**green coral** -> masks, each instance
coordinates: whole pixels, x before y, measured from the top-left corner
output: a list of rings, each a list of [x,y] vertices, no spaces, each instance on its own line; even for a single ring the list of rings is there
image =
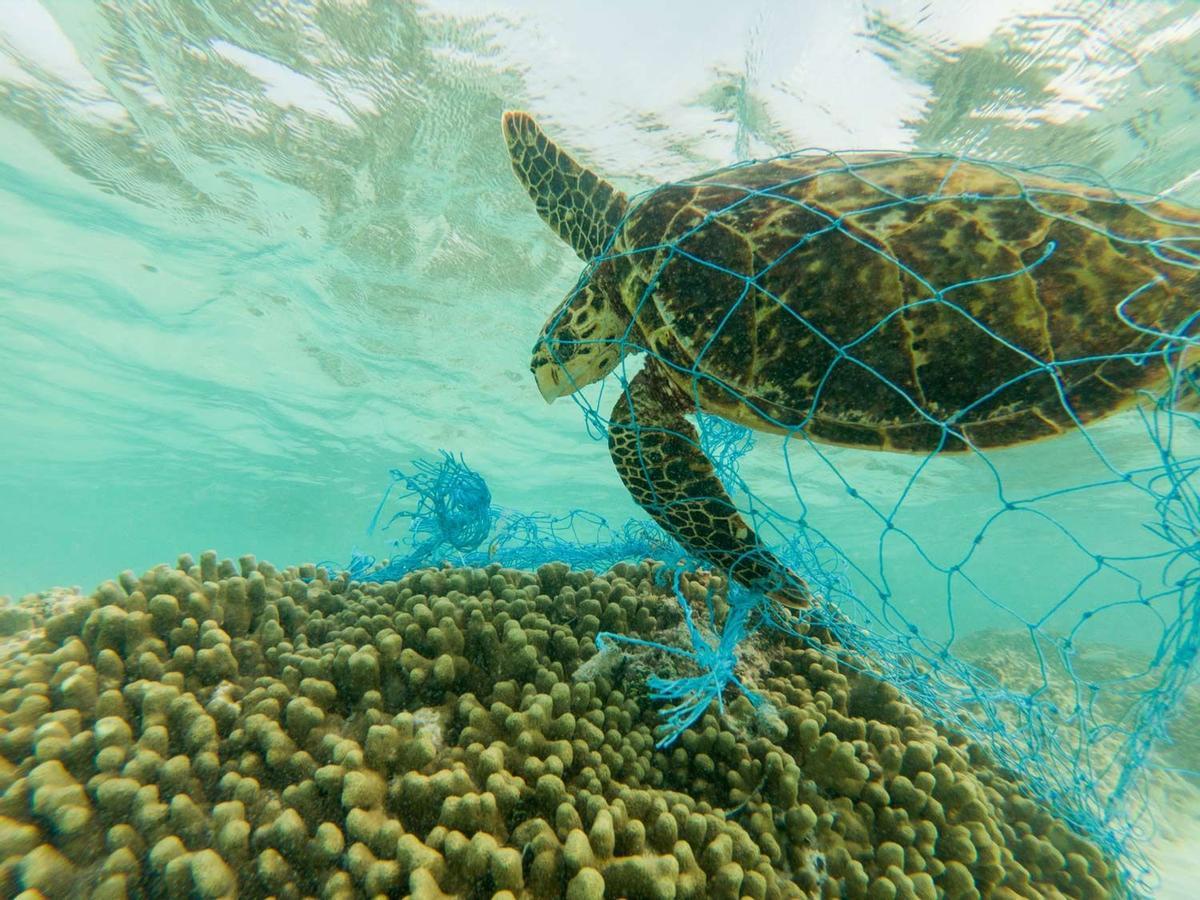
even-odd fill
[[[105,583],[92,596],[25,603],[5,620],[35,628],[25,643],[8,643],[0,660],[0,895],[182,896],[658,897],[1105,897],[1118,890],[1113,865],[965,742],[940,732],[895,690],[859,673],[854,660],[762,635],[745,648],[745,676],[774,706],[766,717],[741,698],[705,715],[667,751],[654,748],[659,711],[645,699],[645,673],[672,660],[597,652],[594,637],[603,629],[665,642],[680,634],[678,605],[652,580],[652,565],[621,565],[602,577],[551,563],[534,573],[500,568],[426,570],[387,584],[356,584],[308,566],[281,571],[246,556],[236,563],[208,554]]]

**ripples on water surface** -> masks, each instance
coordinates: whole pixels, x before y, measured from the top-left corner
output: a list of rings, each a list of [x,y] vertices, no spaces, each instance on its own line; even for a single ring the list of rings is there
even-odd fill
[[[1200,15],[1192,4],[897,3],[891,4],[609,4],[603,16],[587,5],[548,3],[64,3],[9,0],[0,21],[0,328],[3,334],[0,590],[17,593],[63,580],[91,584],[123,565],[148,565],[188,547],[250,548],[278,560],[343,555],[356,540],[390,467],[442,447],[465,450],[508,506],[584,505],[619,518],[633,512],[602,448],[589,441],[569,403],[545,409],[525,370],[532,336],[578,272],[575,257],[536,218],[510,172],[496,121],[505,107],[527,107],[583,158],[631,191],[736,160],[805,146],[950,148],[1020,162],[1066,161],[1093,166],[1116,182],[1194,200]]]
[[[250,550],[278,562],[346,555],[353,544],[372,549],[362,529],[392,467],[442,447],[464,452],[505,506],[560,512],[579,505],[619,519],[635,513],[602,445],[590,441],[572,404],[545,408],[525,368],[532,337],[578,273],[577,258],[540,223],[511,173],[497,123],[504,108],[529,108],[564,145],[630,192],[745,158],[810,146],[942,149],[1028,164],[1067,162],[1092,167],[1117,184],[1200,202],[1196,84],[1200,78],[1200,7],[1193,3],[658,3],[522,3],[102,3],[8,0],[0,17],[0,411],[0,592],[16,594],[60,582],[90,585],[126,566],[144,567],[188,549]],[[815,478],[804,499],[829,511],[828,528],[853,541],[853,521],[838,520],[835,487]],[[839,462],[868,479],[895,477],[908,463],[849,452]],[[962,490],[951,468],[937,501]]]

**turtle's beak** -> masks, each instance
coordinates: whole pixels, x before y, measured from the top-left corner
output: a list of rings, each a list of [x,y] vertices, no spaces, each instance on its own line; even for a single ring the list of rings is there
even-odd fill
[[[558,366],[550,362],[533,366],[533,373],[540,393],[548,404],[552,403],[561,396],[571,393],[572,387],[564,371]]]
[[[541,393],[542,398],[548,403],[552,403],[565,394],[569,394],[571,385],[567,385],[564,391],[563,378],[558,375],[558,366],[540,366],[533,374],[534,379],[538,382],[538,389]]]

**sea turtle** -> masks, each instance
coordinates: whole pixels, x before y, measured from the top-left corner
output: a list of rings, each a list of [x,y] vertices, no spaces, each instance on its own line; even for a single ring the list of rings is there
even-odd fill
[[[531,370],[547,402],[606,376],[630,353],[647,352],[644,368],[629,381],[611,413],[608,446],[621,478],[639,504],[689,551],[785,604],[805,607],[812,597],[806,584],[765,549],[729,499],[686,416],[702,410],[755,429],[854,447],[925,453],[1005,446],[1052,436],[1125,407],[1144,389],[1162,389],[1185,362],[1200,301],[1200,214],[1181,206],[1017,168],[934,153],[805,153],[735,166],[655,189],[633,201],[555,146],[525,112],[507,112],[502,123],[513,167],[544,220],[588,263],[580,282],[548,320],[534,347]]]

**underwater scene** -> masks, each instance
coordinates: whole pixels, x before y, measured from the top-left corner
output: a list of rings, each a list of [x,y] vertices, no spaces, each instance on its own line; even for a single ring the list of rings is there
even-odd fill
[[[0,24],[0,897],[41,898],[1181,898],[1200,895],[1200,189],[1200,3],[1059,0],[558,2],[548,0],[3,0]]]

